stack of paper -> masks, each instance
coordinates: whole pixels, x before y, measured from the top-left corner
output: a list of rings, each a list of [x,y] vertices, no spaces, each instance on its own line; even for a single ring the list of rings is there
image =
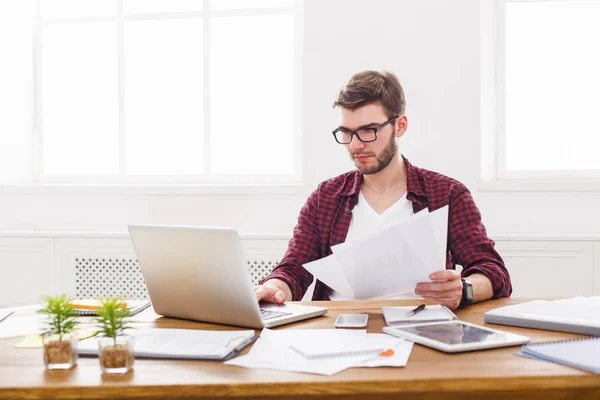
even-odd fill
[[[351,367],[400,366],[405,366],[412,349],[412,343],[383,334],[367,334],[365,330],[323,329],[310,329],[282,330],[274,331],[264,328],[260,337],[248,354],[226,362],[226,364],[253,368],[260,368],[328,375],[332,375]],[[309,350],[320,357],[308,357],[302,354],[297,349]],[[387,349],[382,355],[377,352],[382,349]],[[371,351],[364,352],[365,348]]]
[[[497,308],[484,313],[484,322],[518,326],[524,327],[568,332],[600,336],[600,297],[578,297],[574,298],[550,301],[538,300]]]
[[[303,265],[311,274],[345,297],[351,299],[365,299],[413,292],[417,283],[429,281],[430,273],[446,269],[448,207],[446,206],[429,213],[426,209],[406,221],[396,225],[389,226],[354,243],[342,243],[332,247],[333,255]]]

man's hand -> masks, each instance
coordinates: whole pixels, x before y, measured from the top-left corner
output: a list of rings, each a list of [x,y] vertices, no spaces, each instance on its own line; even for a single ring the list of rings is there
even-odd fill
[[[273,279],[268,281],[261,285],[255,285],[255,292],[257,301],[265,301],[279,304],[283,303],[287,300],[287,296],[285,290],[291,294],[291,292],[285,283],[279,280]],[[280,286],[284,284],[285,288]]]
[[[449,270],[438,271],[430,275],[430,279],[434,281],[441,280],[447,280],[444,282],[419,282],[415,290],[415,294],[422,296],[425,299],[445,306],[454,311],[459,306],[462,296],[462,290],[463,286],[461,280],[461,274],[454,270],[448,269]]]

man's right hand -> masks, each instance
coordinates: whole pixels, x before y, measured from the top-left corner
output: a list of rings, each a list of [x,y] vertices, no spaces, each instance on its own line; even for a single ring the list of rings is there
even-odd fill
[[[291,291],[283,281],[273,279],[268,281],[261,285],[255,285],[255,292],[257,301],[265,301],[279,304],[284,303],[287,299],[286,290],[291,296]]]

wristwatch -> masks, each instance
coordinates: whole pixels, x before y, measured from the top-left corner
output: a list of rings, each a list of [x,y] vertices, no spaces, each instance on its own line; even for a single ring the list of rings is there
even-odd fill
[[[462,291],[462,295],[461,300],[459,304],[459,308],[463,307],[472,303],[473,301],[473,287],[471,281],[465,278],[461,279],[463,286]]]

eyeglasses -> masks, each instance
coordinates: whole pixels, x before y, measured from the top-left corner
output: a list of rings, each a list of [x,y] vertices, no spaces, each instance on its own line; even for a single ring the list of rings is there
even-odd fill
[[[334,130],[332,133],[336,141],[340,144],[348,144],[352,142],[353,135],[356,135],[357,139],[362,142],[374,142],[377,138],[377,132],[382,128],[388,124],[396,120],[400,115],[396,115],[385,122],[376,127],[370,128],[361,128],[357,130],[352,130],[340,127]]]

